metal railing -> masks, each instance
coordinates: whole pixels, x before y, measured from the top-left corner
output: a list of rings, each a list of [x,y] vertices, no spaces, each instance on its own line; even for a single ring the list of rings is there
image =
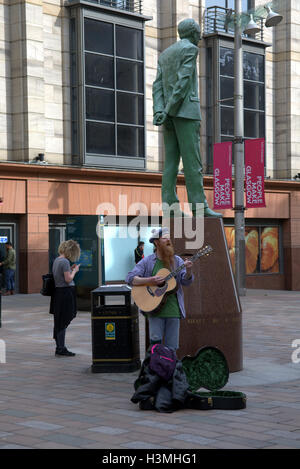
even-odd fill
[[[128,11],[133,13],[142,14],[143,6],[143,1],[141,0],[84,0],[89,3],[102,5],[116,9]]]
[[[204,34],[223,33],[234,35],[234,23],[235,19],[229,19],[234,17],[234,10],[221,7],[214,6],[212,7],[208,7],[205,11],[203,21],[203,26]],[[250,35],[244,34],[242,36],[262,41],[264,40],[263,33],[264,25],[263,18],[259,18],[258,25],[261,29],[259,33]],[[240,21],[246,25],[250,20],[250,16],[243,12]]]

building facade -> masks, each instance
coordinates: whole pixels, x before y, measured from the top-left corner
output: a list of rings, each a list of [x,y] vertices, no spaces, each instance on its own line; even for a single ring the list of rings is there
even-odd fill
[[[0,227],[0,249],[3,256],[3,242],[8,238],[16,245],[18,256],[18,291],[26,293],[39,292],[42,274],[47,272],[59,244],[68,234],[67,227],[69,218],[100,216],[99,205],[107,203],[114,205],[119,225],[125,198],[128,207],[142,201],[150,213],[151,203],[160,203],[160,190],[164,156],[162,130],[152,125],[152,84],[155,78],[158,57],[163,50],[177,40],[177,23],[190,16],[201,24],[203,37],[200,43],[198,69],[202,120],[200,137],[207,198],[212,206],[212,151],[214,143],[233,139],[233,64],[234,36],[231,22],[225,23],[226,15],[235,2],[228,0],[149,0],[145,2],[132,0],[0,0]],[[284,18],[276,28],[264,28],[254,37],[244,35],[244,118],[246,138],[266,137],[265,173],[266,208],[246,210],[246,258],[247,284],[248,288],[300,289],[300,139],[298,122],[300,118],[300,7],[295,0],[283,1],[278,11]],[[121,256],[123,249],[118,245],[109,245],[107,232],[107,243],[101,252],[102,281],[121,281],[133,254]],[[234,212],[226,209],[223,214],[230,253],[234,256],[232,232]],[[183,171],[178,175],[178,194],[181,202],[187,202]],[[256,8],[259,13],[264,2],[243,0],[243,10]],[[113,253],[119,251],[120,269],[111,268]],[[124,252],[132,250],[137,240],[123,241]]]

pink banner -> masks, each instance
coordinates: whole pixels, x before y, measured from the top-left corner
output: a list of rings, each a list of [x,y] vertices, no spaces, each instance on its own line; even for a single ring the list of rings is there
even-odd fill
[[[225,142],[221,143],[214,144],[214,209],[228,209],[232,208],[232,142]]]
[[[246,208],[264,207],[266,206],[265,202],[264,183],[264,167],[265,145],[265,140],[263,139],[245,140],[245,178],[246,200]]]

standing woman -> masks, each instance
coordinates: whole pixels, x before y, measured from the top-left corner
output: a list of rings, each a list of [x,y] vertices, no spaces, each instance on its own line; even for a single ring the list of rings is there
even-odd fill
[[[75,356],[75,353],[69,351],[65,345],[65,337],[66,329],[70,323],[75,317],[77,313],[76,298],[76,289],[74,281],[74,277],[79,270],[79,265],[74,264],[71,268],[70,261],[74,262],[78,260],[80,256],[80,246],[75,240],[69,240],[61,243],[58,249],[60,256],[56,258],[53,264],[52,269],[55,285],[55,290],[54,294],[51,298],[50,309],[50,313],[54,314],[54,326],[53,337],[56,342],[56,355],[65,356]]]

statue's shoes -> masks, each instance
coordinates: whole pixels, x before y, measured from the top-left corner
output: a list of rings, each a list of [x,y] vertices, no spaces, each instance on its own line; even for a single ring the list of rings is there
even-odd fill
[[[208,207],[204,208],[204,217],[212,217],[221,218],[224,216],[220,213],[216,212],[212,210]]]

